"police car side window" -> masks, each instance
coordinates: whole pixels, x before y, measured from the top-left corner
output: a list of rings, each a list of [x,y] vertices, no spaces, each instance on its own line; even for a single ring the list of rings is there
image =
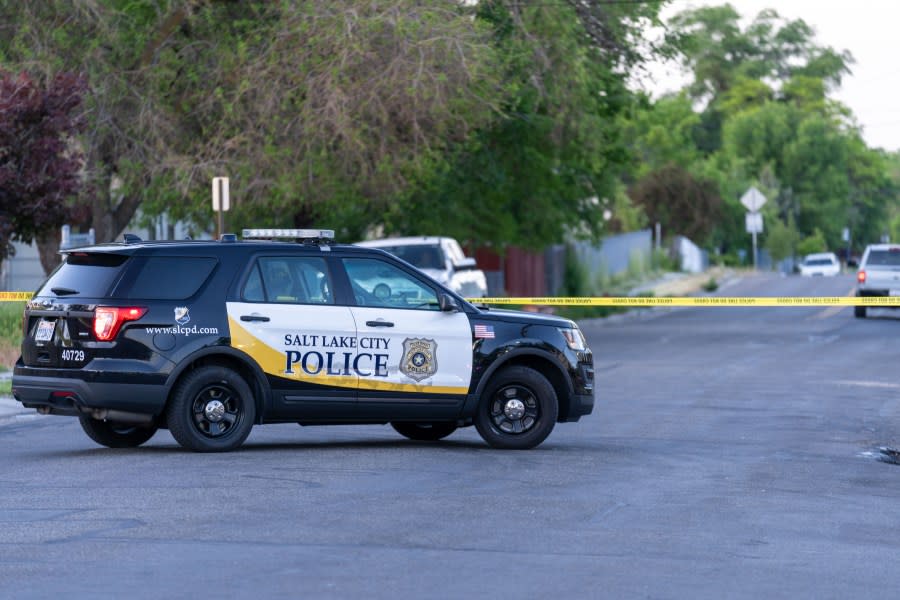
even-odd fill
[[[247,281],[243,296],[248,301],[266,301],[272,303],[323,304],[333,304],[334,301],[325,260],[319,257],[261,257]],[[260,300],[254,300],[251,296],[260,298]],[[257,286],[262,290],[257,292]]]
[[[252,302],[261,302],[265,301],[265,293],[263,287],[258,265],[254,264],[252,271],[245,284],[242,296],[244,300]]]
[[[363,258],[348,258],[342,260],[353,290],[356,302],[358,306],[431,310],[440,310],[435,291],[404,271],[382,260]]]

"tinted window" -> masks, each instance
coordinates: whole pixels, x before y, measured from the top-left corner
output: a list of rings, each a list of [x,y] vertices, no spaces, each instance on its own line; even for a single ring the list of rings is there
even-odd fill
[[[261,276],[262,290],[267,302],[310,304],[333,304],[334,300],[325,260],[319,257],[265,257],[259,259],[257,267]],[[250,296],[259,295],[255,288],[257,284],[252,273],[244,288],[244,299],[251,300]]]
[[[123,270],[123,266],[129,257],[125,255],[81,253],[68,254],[65,260],[50,276],[37,294],[42,295],[57,295],[61,297],[91,297],[96,298],[108,296],[111,288]]]
[[[261,302],[265,301],[265,293],[263,287],[258,265],[255,263],[243,289],[242,298],[247,301],[254,302]]]
[[[409,245],[387,246],[379,247],[384,250],[421,269],[433,269],[442,270],[446,268],[444,254],[439,245],[426,245]]]
[[[217,264],[217,259],[210,257],[183,257],[169,256],[161,257],[151,256],[144,259],[143,265],[135,277],[134,282],[126,297],[138,299],[157,300],[183,300],[195,295],[208,278]]]
[[[361,306],[368,306],[398,308],[413,308],[431,310],[439,310],[437,296],[433,289],[399,268],[378,259],[353,259],[343,259],[344,265],[351,283],[356,303]]]
[[[811,259],[807,260],[804,264],[808,266],[829,266],[834,264],[832,260],[825,258],[819,259]]]
[[[900,266],[900,250],[871,250],[867,259],[866,264],[868,266]]]

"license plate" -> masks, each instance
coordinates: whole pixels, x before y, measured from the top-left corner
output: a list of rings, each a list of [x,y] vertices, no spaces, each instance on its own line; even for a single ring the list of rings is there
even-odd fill
[[[38,342],[46,342],[52,340],[56,325],[55,321],[43,319],[39,323],[34,339]]]

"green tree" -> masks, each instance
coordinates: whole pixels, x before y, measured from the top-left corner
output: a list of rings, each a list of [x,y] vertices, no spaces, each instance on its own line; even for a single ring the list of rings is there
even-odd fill
[[[769,230],[766,236],[766,247],[773,261],[778,262],[794,255],[794,249],[798,240],[798,234],[792,219],[786,223],[778,218],[770,221]]]
[[[828,247],[822,231],[816,228],[811,235],[805,237],[797,243],[797,254],[801,256],[805,256],[810,254],[824,252],[828,250]]]

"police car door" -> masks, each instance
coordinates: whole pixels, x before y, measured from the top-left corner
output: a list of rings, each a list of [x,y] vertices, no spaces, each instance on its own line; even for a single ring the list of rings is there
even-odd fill
[[[438,288],[425,276],[414,275],[380,258],[341,258],[356,302],[352,309],[357,328],[357,340],[359,388],[359,415],[365,417],[443,419],[453,419],[462,407],[470,384],[472,368],[472,338],[467,314],[457,311],[440,311],[438,303]]]
[[[354,369],[356,361],[356,330],[354,320],[349,307],[335,305],[334,289],[326,257],[314,255],[295,255],[291,256],[258,256],[244,280],[240,301],[227,303],[232,346],[250,355],[265,372],[273,392],[272,416],[287,418],[330,418],[351,413],[355,407],[358,378]]]

